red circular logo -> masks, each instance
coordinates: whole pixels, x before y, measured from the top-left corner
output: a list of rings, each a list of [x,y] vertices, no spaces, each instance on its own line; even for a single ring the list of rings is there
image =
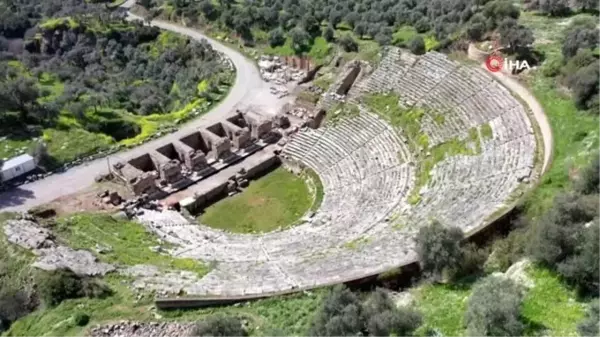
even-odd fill
[[[503,66],[504,61],[502,57],[498,55],[490,55],[486,60],[485,64],[486,64],[487,69],[492,72],[497,72],[501,70]]]

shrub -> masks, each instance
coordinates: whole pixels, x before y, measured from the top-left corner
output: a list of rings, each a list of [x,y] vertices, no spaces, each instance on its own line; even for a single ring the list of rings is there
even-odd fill
[[[336,336],[355,335],[361,332],[363,328],[360,301],[356,295],[343,285],[338,285],[333,288],[325,299],[322,306],[313,319],[309,331],[309,335],[318,336]]]
[[[413,39],[412,39],[409,45],[409,48],[412,53],[416,55],[420,55],[425,54],[426,50],[425,43],[423,37],[419,36],[417,36]]]
[[[521,289],[511,280],[503,277],[489,276],[474,286],[473,291],[468,300],[465,321],[469,335],[474,336],[515,336],[522,335],[523,329],[523,325],[519,320],[522,298]]]
[[[417,236],[417,251],[423,272],[436,278],[440,278],[444,272],[453,270],[458,267],[462,257],[460,242],[463,238],[463,233],[459,228],[453,227],[446,227],[434,220],[430,225],[421,228]]]
[[[488,251],[484,248],[479,248],[475,243],[469,243],[461,247],[461,258],[459,263],[453,273],[453,278],[458,278],[473,275],[477,275],[483,272],[484,264],[488,256]]]
[[[279,46],[284,45],[286,40],[284,30],[280,27],[277,28],[269,32],[269,43],[271,47],[275,47]]]
[[[93,279],[81,278],[69,270],[58,270],[51,272],[41,272],[36,275],[36,283],[39,295],[46,305],[51,306],[56,306],[66,299],[70,299],[84,297],[96,297],[103,298],[113,293],[107,286],[96,283]]]
[[[308,335],[333,336],[364,335],[379,336],[402,336],[411,335],[422,322],[422,318],[420,314],[412,310],[403,308],[398,309],[384,290],[377,289],[369,295],[365,301],[361,303],[356,295],[342,285],[335,286],[325,300],[321,308],[313,319]]]
[[[244,328],[240,319],[232,316],[215,315],[209,317],[203,321],[198,322],[192,331],[191,336],[247,336],[247,332]]]
[[[78,326],[84,326],[88,324],[90,319],[89,315],[88,315],[84,313],[76,312],[72,317],[74,323]]]
[[[600,314],[599,305],[598,299],[594,299],[587,311],[586,316],[578,326],[577,329],[581,337],[582,336],[598,336],[600,331],[599,327],[600,323],[599,318]]]
[[[330,25],[328,25],[326,29],[323,32],[323,36],[327,42],[331,42],[334,41],[335,37],[334,38],[335,32],[332,26]]]
[[[356,41],[349,34],[345,34],[340,38],[338,42],[343,49],[347,52],[357,52],[358,50],[358,45]]]
[[[547,77],[554,77],[560,74],[563,64],[563,62],[561,58],[550,58],[542,64],[541,69],[543,75]]]
[[[30,295],[20,289],[19,291],[10,292],[0,295],[0,332],[7,330],[14,321],[30,313],[36,307],[36,301],[30,297]]]
[[[592,160],[592,163],[587,167],[582,170],[578,180],[575,186],[575,190],[580,193],[587,195],[590,194],[596,194],[600,193],[600,155],[596,154]]]
[[[49,273],[42,273],[38,274],[37,283],[36,281],[38,291],[40,296],[45,303],[50,306],[54,306],[60,304],[62,301],[67,299],[83,297],[83,283],[80,277],[79,277],[69,270],[60,270]]]

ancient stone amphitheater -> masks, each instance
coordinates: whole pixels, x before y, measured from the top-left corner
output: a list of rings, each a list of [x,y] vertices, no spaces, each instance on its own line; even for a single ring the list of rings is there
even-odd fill
[[[302,130],[289,141],[282,154],[291,164],[309,167],[318,173],[324,187],[324,199],[318,212],[303,223],[290,229],[258,235],[232,234],[189,223],[183,217],[161,221],[140,217],[143,223],[166,240],[179,245],[174,255],[216,262],[212,271],[202,279],[182,281],[180,287],[186,294],[229,296],[266,294],[298,290],[361,278],[414,262],[416,258],[414,236],[420,227],[435,219],[443,224],[457,226],[470,233],[487,224],[490,218],[505,209],[523,184],[537,179],[534,164],[536,153],[536,140],[532,126],[524,107],[503,87],[482,70],[452,61],[442,54],[431,52],[419,57],[391,48],[374,73],[364,77],[350,90],[348,97],[360,107],[360,115],[342,119],[319,128]],[[480,149],[467,155],[448,156],[433,167],[427,184],[413,192],[421,158],[427,158],[427,149],[418,154],[403,130],[394,128],[362,104],[363,95],[370,92],[393,92],[401,97],[399,104],[406,106],[426,106],[444,114],[444,123],[435,122],[434,117],[427,114],[421,119],[421,131],[427,135],[430,148],[453,139],[463,140],[475,129],[480,136]],[[411,192],[420,195],[417,202],[408,202]],[[484,126],[493,132],[489,137],[481,137]],[[154,281],[149,276],[144,283],[150,287]]]

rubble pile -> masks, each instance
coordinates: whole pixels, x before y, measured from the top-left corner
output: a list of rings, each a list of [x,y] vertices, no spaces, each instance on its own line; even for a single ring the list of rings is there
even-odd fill
[[[8,241],[30,250],[38,257],[32,266],[45,270],[69,269],[78,275],[92,276],[97,275],[103,275],[111,271],[115,270],[115,266],[105,263],[99,262],[95,256],[88,251],[84,250],[75,250],[71,248],[57,244],[51,231],[42,227],[37,223],[31,219],[24,218],[16,220],[8,220],[4,226],[4,230]]]
[[[195,323],[161,322],[143,322],[121,321],[118,323],[109,324],[92,328],[89,333],[89,336],[94,337],[141,337],[150,336],[154,337],[171,336],[190,336]]]
[[[306,75],[304,71],[298,70],[288,66],[284,62],[280,57],[274,56],[262,55],[258,61],[258,65],[261,76],[265,81],[281,85],[284,85],[292,81],[299,81]]]

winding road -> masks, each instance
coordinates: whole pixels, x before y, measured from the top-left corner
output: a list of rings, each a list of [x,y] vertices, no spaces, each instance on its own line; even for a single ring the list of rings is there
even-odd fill
[[[135,148],[112,155],[107,158],[101,158],[72,168],[65,172],[53,175],[41,180],[26,184],[14,189],[0,193],[0,211],[23,211],[35,206],[47,203],[59,197],[78,192],[93,184],[95,176],[107,172],[109,161],[113,163],[124,159],[145,153],[161,144],[178,139],[201,126],[217,121],[235,109],[250,105],[255,105],[273,112],[280,103],[276,97],[269,92],[269,84],[262,79],[258,70],[253,61],[248,59],[237,51],[218,42],[195,30],[166,22],[154,20],[151,25],[200,40],[205,39],[212,45],[214,49],[222,53],[230,59],[236,70],[236,79],[228,95],[222,102],[200,117],[184,125],[177,131],[143,144]],[[494,77],[528,104],[536,121],[540,128],[544,146],[544,154],[542,172],[546,172],[550,164],[552,151],[552,136],[550,124],[539,103],[531,93],[522,85],[515,80],[505,75],[493,73]],[[134,4],[135,0],[128,0],[122,7],[129,8]],[[139,16],[129,13],[131,19],[143,20]]]

